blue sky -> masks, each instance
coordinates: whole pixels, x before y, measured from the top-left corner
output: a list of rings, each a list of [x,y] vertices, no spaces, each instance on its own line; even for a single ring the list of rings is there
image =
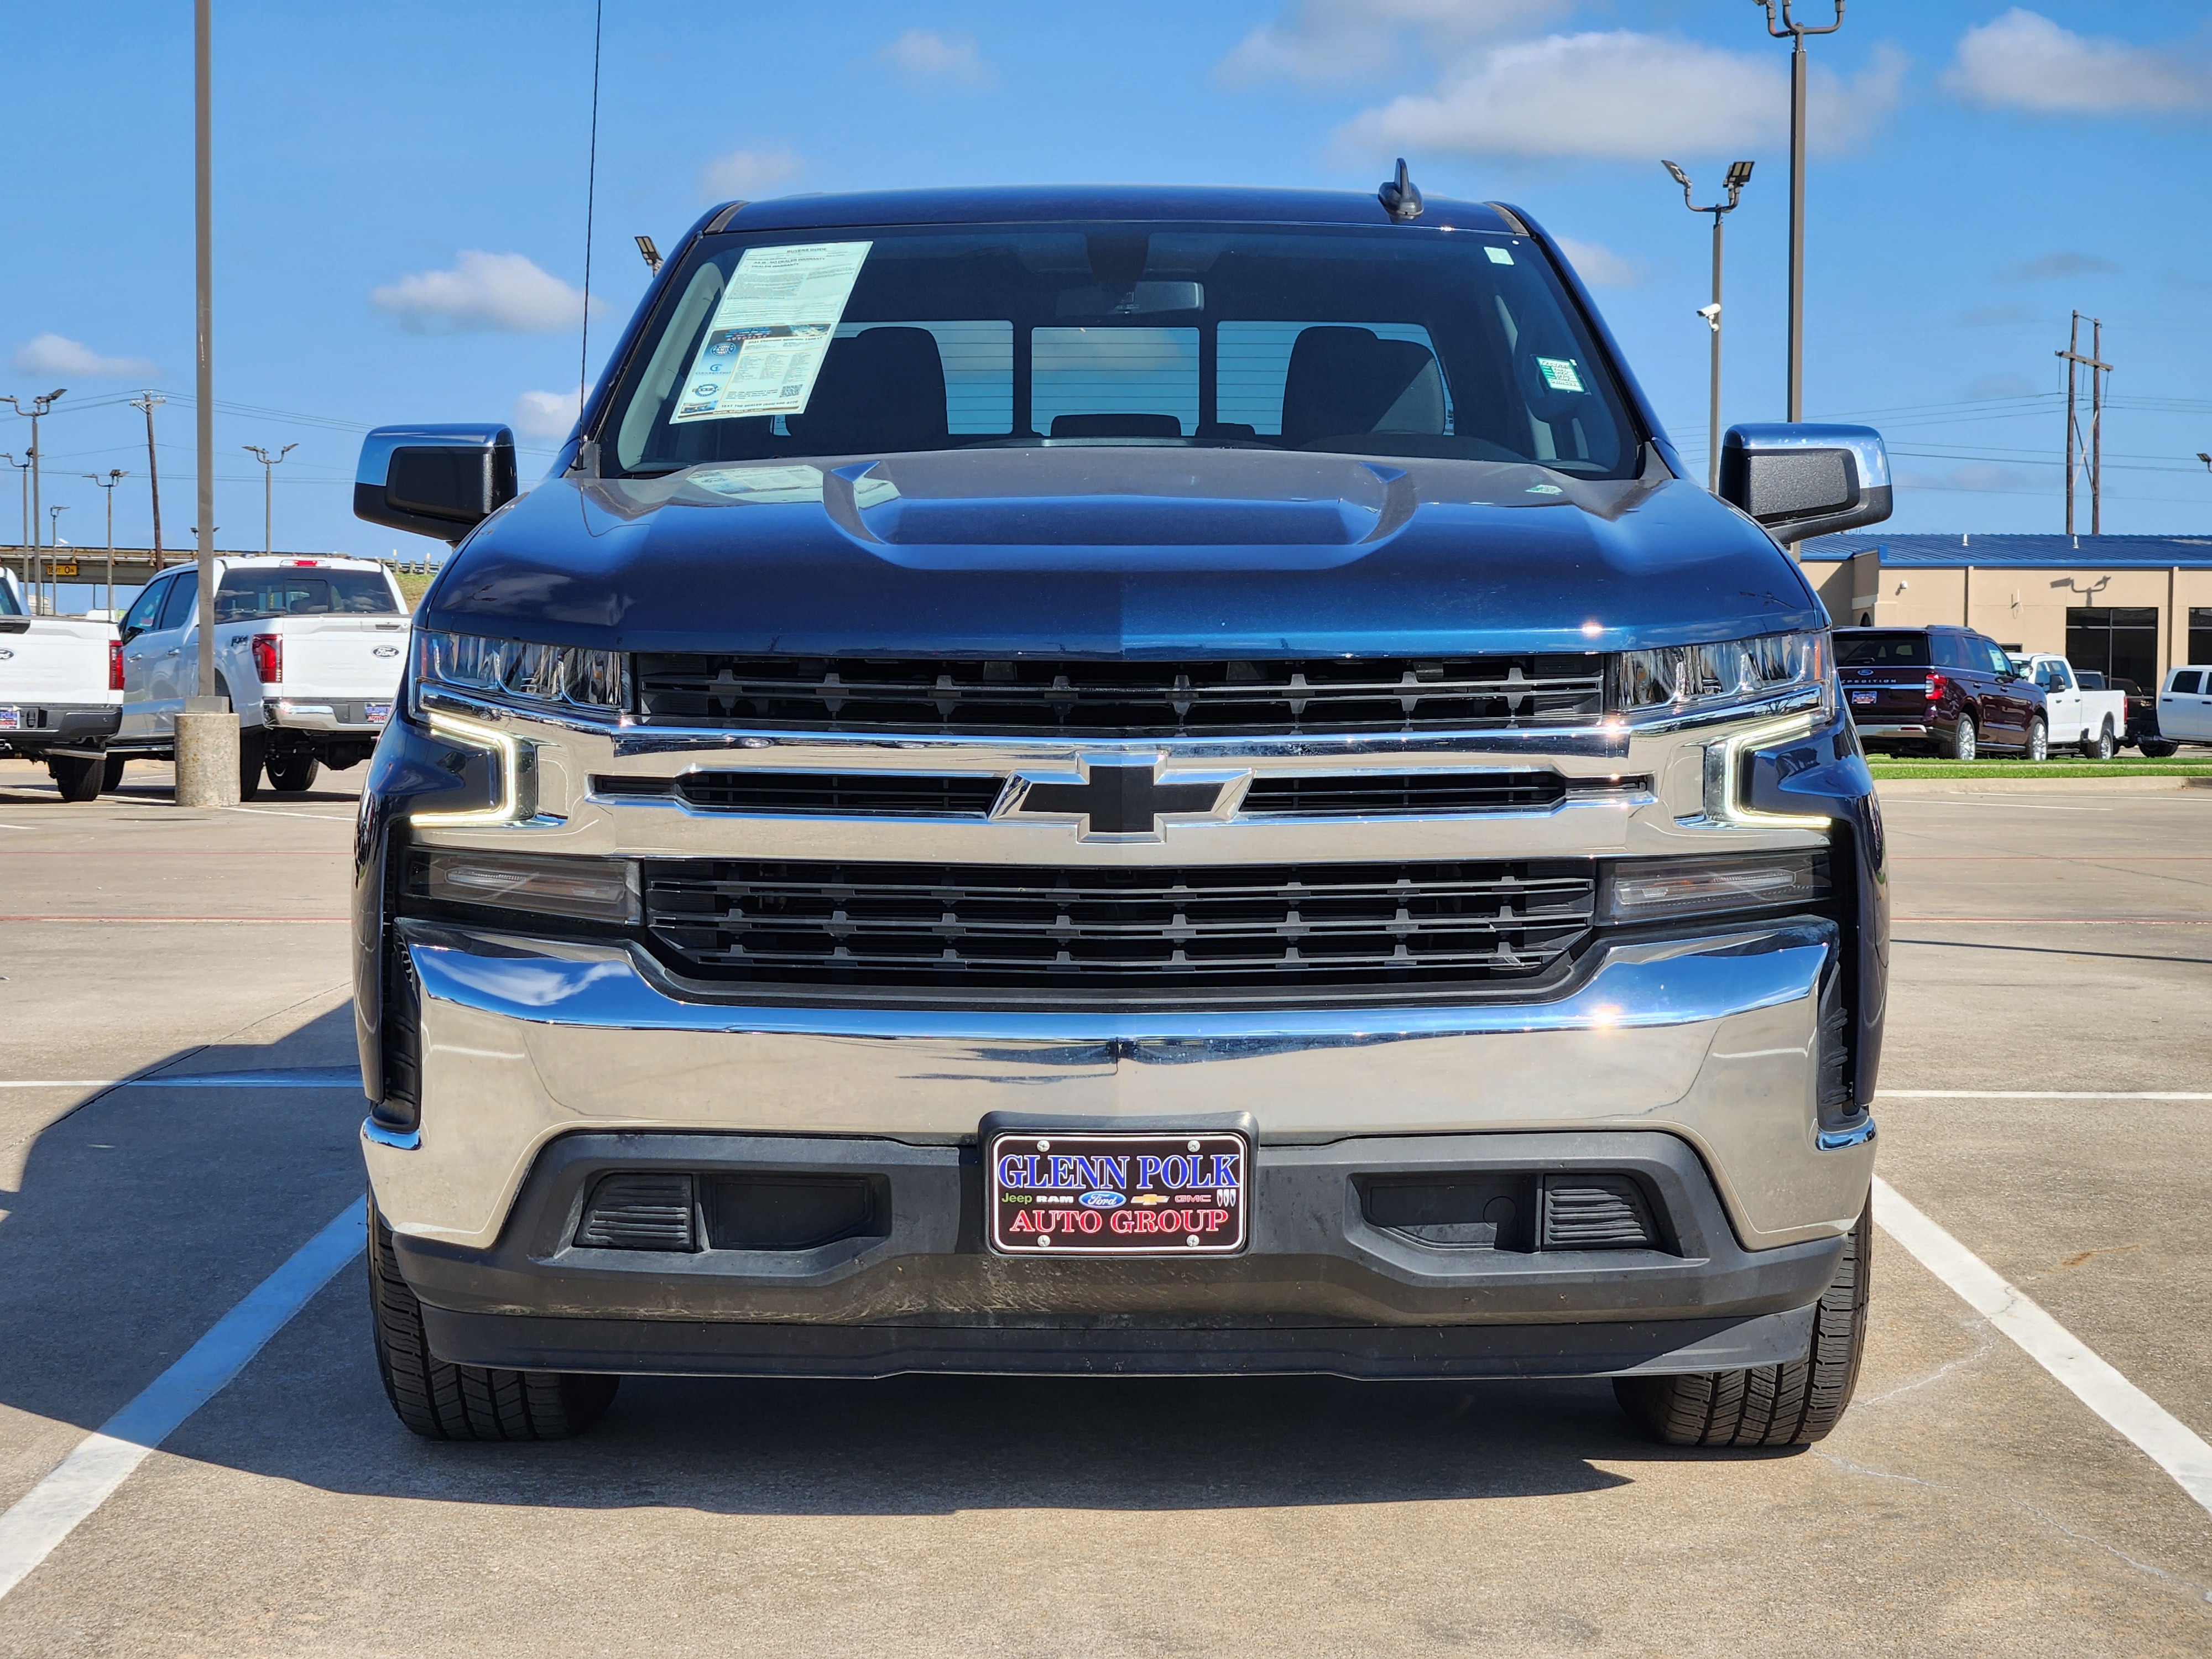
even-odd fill
[[[1686,164],[1705,195],[1731,158],[1759,163],[1729,232],[1726,421],[1782,416],[1788,54],[1750,0],[1134,0],[1080,10],[1030,3],[607,0],[601,87],[592,369],[643,286],[633,233],[670,245],[719,197],[951,183],[1205,182],[1370,189],[1402,152],[1429,192],[1517,203],[1566,239],[1677,442],[1701,466],[1705,445],[1707,231],[1658,166],[1662,154]],[[2105,319],[2108,532],[2212,530],[2212,477],[2192,457],[2212,446],[2211,27],[2196,3],[1853,0],[1841,33],[1814,41],[1815,150],[1809,171],[1808,416],[1869,419],[1888,435],[1901,481],[1897,529],[2000,532],[2061,528],[2062,346],[2072,308]],[[240,446],[298,443],[276,483],[278,546],[384,553],[400,539],[351,519],[349,479],[362,429],[397,420],[510,419],[542,468],[577,381],[592,30],[589,0],[394,0],[345,8],[216,0],[216,252],[219,542],[258,545],[262,475]],[[100,492],[77,475],[120,465],[117,538],[143,546],[148,532],[143,420],[124,399],[157,387],[166,539],[183,545],[193,522],[191,7],[83,3],[10,9],[11,153],[0,216],[0,392],[69,391],[46,428],[46,493],[74,544],[101,538]],[[22,455],[28,430],[0,410],[0,448]],[[0,534],[14,539],[13,489],[0,490]]]

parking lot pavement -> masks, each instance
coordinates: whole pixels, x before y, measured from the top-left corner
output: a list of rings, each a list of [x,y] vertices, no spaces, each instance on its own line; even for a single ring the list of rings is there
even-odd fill
[[[1871,1344],[1856,1405],[1831,1438],[1802,1454],[1680,1453],[1637,1439],[1601,1382],[1393,1386],[1261,1378],[1200,1382],[909,1379],[836,1385],[631,1380],[598,1431],[568,1445],[431,1445],[398,1427],[374,1379],[357,1273],[348,1267],[0,1603],[0,1655],[975,1651],[1361,1654],[1382,1651],[2201,1654],[2212,1645],[2212,1515],[1887,1236],[1878,1239]],[[295,1085],[343,1062],[349,1040],[339,915],[349,803],[336,794],[244,812],[178,814],[148,785],[82,808],[37,798],[0,764],[6,913],[70,919],[0,925],[0,1079],[112,1078],[157,1065],[168,1082],[1,1106],[0,1507],[14,1502],[359,1193],[356,1091]],[[2212,1433],[2207,1261],[2212,1100],[2023,1100],[2031,1092],[2212,1094],[2212,792],[2060,800],[2066,812],[2009,811],[2001,797],[1917,796],[1889,803],[1898,935],[1881,1146],[1884,1178],[2199,1434]],[[290,1086],[188,1086],[218,1073]]]

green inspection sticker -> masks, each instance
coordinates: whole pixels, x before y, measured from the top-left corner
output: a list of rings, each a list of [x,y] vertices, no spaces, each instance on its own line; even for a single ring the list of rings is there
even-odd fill
[[[1553,390],[1579,393],[1585,390],[1573,361],[1539,357],[1534,360],[1547,384]]]

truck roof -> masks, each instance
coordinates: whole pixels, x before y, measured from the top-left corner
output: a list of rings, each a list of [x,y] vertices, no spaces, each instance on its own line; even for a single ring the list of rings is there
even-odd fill
[[[220,562],[228,568],[330,568],[380,569],[384,568],[380,561],[343,555],[242,555],[227,554],[219,556]]]
[[[940,188],[797,195],[751,203],[729,202],[706,216],[702,224],[708,233],[793,230],[874,225],[935,225],[1097,220],[1164,221],[1382,226],[1394,223],[1374,193],[1249,187],[1112,185]],[[1416,227],[1522,234],[1518,215],[1500,206],[1428,197]]]

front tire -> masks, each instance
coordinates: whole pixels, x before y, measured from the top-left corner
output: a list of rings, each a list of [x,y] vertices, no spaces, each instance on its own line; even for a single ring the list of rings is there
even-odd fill
[[[460,1365],[438,1360],[428,1350],[419,1302],[398,1272],[391,1230],[382,1221],[371,1199],[367,1263],[375,1356],[381,1382],[396,1413],[407,1428],[423,1437],[450,1440],[548,1440],[570,1437],[586,1429],[602,1415],[617,1391],[618,1376],[525,1371]]]
[[[82,803],[94,800],[100,793],[106,763],[104,757],[85,758],[55,755],[48,759],[48,768],[61,799],[65,802]]]
[[[1975,722],[1971,715],[1961,713],[1952,733],[1941,747],[1946,758],[1971,763],[1978,758],[1978,734]]]
[[[2177,751],[2179,744],[2174,742],[2157,739],[2145,739],[2139,744],[2140,751],[2146,758],[2159,759],[2171,758]]]
[[[2036,717],[2031,720],[2025,751],[2026,759],[2034,762],[2043,762],[2048,759],[2049,752],[2046,722],[2042,717]]]
[[[1668,1444],[1746,1447],[1809,1444],[1824,1437],[1836,1426],[1852,1397],[1863,1348],[1869,1302],[1871,1243],[1871,1205],[1850,1232],[1834,1279],[1816,1305],[1812,1340],[1805,1358],[1776,1365],[1712,1373],[1615,1378],[1615,1395],[1623,1410],[1656,1438]]]

